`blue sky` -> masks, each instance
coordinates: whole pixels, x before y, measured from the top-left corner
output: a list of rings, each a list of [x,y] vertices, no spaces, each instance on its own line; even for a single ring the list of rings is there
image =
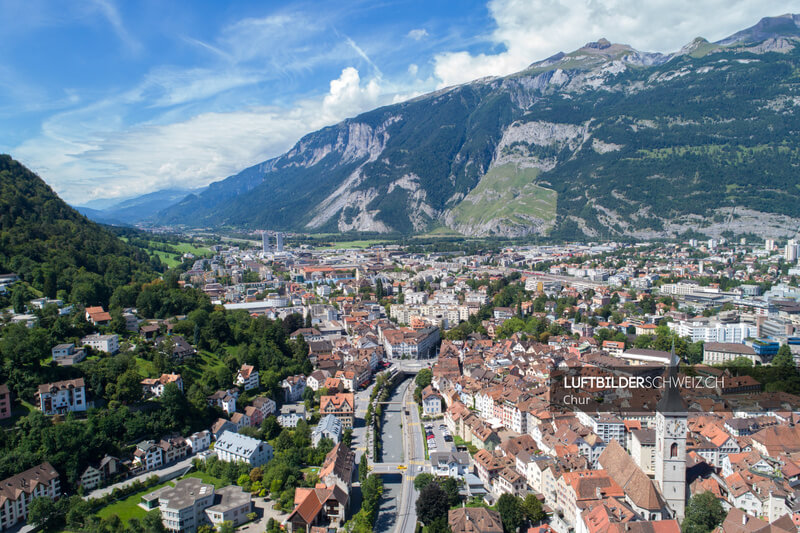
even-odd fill
[[[779,0],[635,0],[349,1],[323,2],[223,1],[0,0],[0,152],[9,153],[36,171],[66,200],[78,205],[100,198],[124,198],[166,187],[201,187],[289,149],[302,135],[366,110],[479,77],[508,74],[559,51],[570,51],[602,36],[647,51],[673,52],[699,34],[714,41],[767,17],[792,11],[794,2]]]

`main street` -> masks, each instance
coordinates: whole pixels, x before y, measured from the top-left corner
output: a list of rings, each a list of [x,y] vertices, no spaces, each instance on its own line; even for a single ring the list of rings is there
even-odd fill
[[[397,533],[414,533],[416,524],[416,514],[415,505],[417,497],[417,493],[413,482],[416,475],[425,471],[426,465],[423,438],[418,408],[413,398],[414,380],[407,380],[405,385],[404,400],[405,408],[403,418],[404,457],[407,468],[403,477],[402,491],[398,511],[398,518]]]

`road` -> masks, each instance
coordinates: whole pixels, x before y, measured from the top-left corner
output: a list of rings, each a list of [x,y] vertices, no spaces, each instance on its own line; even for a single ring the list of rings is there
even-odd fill
[[[400,387],[396,394],[402,398],[402,406],[395,415],[387,410],[384,426],[384,457],[389,461],[372,464],[373,471],[380,473],[398,473],[402,475],[402,481],[399,500],[394,510],[396,517],[395,533],[414,533],[416,524],[416,515],[415,506],[417,495],[413,482],[415,477],[426,470],[423,438],[418,409],[413,399],[414,379],[407,379]],[[392,420],[388,418],[393,414],[398,417],[402,428],[402,461],[397,463],[397,453],[389,447],[391,442],[393,448],[396,443],[397,420]],[[404,465],[405,469],[397,468]]]
[[[143,482],[148,478],[155,475],[162,481],[173,479],[186,470],[192,465],[192,461],[198,456],[191,455],[181,460],[156,470],[150,471],[103,488],[97,489],[84,496],[84,499],[95,498],[99,498],[110,493],[116,488],[121,488],[129,485],[138,480]]]

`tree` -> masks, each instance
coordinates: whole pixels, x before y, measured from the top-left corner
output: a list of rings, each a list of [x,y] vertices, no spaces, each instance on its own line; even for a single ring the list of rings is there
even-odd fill
[[[497,502],[496,508],[500,515],[505,533],[516,533],[522,522],[523,518],[519,498],[507,493],[500,496]]]
[[[681,527],[683,532],[688,533],[705,533],[709,532],[722,523],[726,514],[721,504],[714,494],[710,492],[704,492],[691,497],[685,511],[685,517]]]
[[[795,365],[791,350],[788,344],[783,344],[779,349],[776,355],[772,361],[772,365],[784,369],[790,369],[795,367]]]
[[[415,383],[418,387],[423,389],[431,384],[433,375],[432,374],[432,370],[428,368],[422,368],[418,373],[415,379]]]
[[[539,522],[545,518],[546,514],[543,509],[541,501],[533,494],[527,494],[521,505],[521,511],[526,520],[534,524]]]
[[[461,499],[459,492],[459,479],[448,477],[443,480],[439,481],[440,487],[448,494],[449,502],[451,507],[458,505],[460,503]]]
[[[55,502],[51,499],[47,497],[37,497],[28,505],[28,523],[34,526],[39,527],[43,526],[55,520],[57,514]]]
[[[416,509],[417,519],[424,524],[428,525],[438,518],[447,515],[450,507],[447,493],[441,489],[438,483],[432,482],[427,485],[420,493],[416,503]]]
[[[351,428],[347,428],[344,432],[342,437],[342,441],[345,446],[351,446],[352,442],[352,438],[353,432]]]
[[[416,476],[414,480],[414,486],[416,490],[420,492],[431,483],[435,480],[434,474],[429,473],[421,473]]]
[[[363,484],[366,480],[369,474],[368,458],[366,453],[363,453],[360,460],[358,470],[359,482]]]

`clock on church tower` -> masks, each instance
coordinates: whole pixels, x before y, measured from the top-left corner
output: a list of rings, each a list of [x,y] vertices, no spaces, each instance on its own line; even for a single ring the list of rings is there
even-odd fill
[[[668,379],[677,377],[678,360],[673,349],[666,387],[657,406],[656,419],[656,439],[655,478],[664,500],[676,519],[682,520],[684,515],[686,500],[686,450],[687,416],[686,406],[677,387],[672,386],[672,381]]]

